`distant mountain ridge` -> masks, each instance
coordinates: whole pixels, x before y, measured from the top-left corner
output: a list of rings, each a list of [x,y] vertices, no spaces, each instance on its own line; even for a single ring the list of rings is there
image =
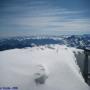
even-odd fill
[[[71,47],[81,48],[86,46],[90,47],[90,35],[88,34],[84,34],[86,35],[69,35],[55,36],[29,36],[17,37],[5,38],[1,38],[0,41],[0,51],[11,49],[17,48],[21,48],[30,47],[44,45],[56,44],[65,45]]]

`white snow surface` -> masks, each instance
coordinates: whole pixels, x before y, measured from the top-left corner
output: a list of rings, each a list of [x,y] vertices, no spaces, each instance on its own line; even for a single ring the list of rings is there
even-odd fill
[[[49,46],[41,46],[29,48],[21,49],[17,49],[2,51],[0,53],[0,87],[18,87],[18,90],[90,90],[89,86],[85,83],[83,78],[80,72],[80,70],[76,62],[76,60],[75,56],[73,52],[75,50],[75,52],[79,50],[76,49],[68,48],[68,47],[60,45],[51,45]],[[47,76],[45,78],[45,83],[41,84],[37,84],[35,81],[36,78],[40,76],[38,76],[35,74],[38,73],[41,75]],[[38,67],[39,65],[41,68],[41,69]]]

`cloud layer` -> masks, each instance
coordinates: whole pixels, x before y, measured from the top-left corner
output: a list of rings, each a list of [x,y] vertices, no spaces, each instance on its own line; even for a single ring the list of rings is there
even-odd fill
[[[72,9],[67,5],[68,8],[65,7],[66,3],[61,6],[59,6],[61,2],[56,0],[57,2],[49,0],[37,0],[24,0],[20,1],[16,0],[16,3],[14,0],[13,2],[10,0],[7,2],[4,0],[6,2],[1,2],[0,17],[0,28],[1,26],[0,33],[3,35],[5,35],[6,32],[8,35],[13,34],[22,34],[20,35],[27,34],[35,34],[33,33],[39,34],[43,33],[50,34],[63,34],[67,32],[67,34],[70,33],[74,32],[77,33],[90,33],[90,29],[89,31],[90,25],[90,20],[89,13],[90,15],[89,8],[90,7],[83,7],[83,9],[73,9],[73,6]],[[87,3],[88,0],[86,0]]]

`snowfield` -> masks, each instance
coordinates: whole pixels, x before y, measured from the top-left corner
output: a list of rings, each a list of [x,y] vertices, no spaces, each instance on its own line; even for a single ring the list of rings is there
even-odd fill
[[[15,49],[3,51],[0,52],[0,87],[18,87],[18,90],[90,90],[89,86],[85,83],[81,73],[80,70],[79,65],[78,67],[75,55],[76,53],[78,56],[78,52],[82,53],[83,52],[82,50],[78,50],[73,48],[69,48],[65,46],[59,45],[51,45],[47,46],[42,46],[29,48],[19,49]]]

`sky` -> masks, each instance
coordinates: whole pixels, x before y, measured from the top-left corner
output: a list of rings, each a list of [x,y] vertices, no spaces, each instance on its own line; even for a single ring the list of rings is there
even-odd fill
[[[52,35],[77,34],[90,34],[90,0],[0,0],[0,36],[4,36],[2,37],[9,36],[15,36],[38,35]]]

